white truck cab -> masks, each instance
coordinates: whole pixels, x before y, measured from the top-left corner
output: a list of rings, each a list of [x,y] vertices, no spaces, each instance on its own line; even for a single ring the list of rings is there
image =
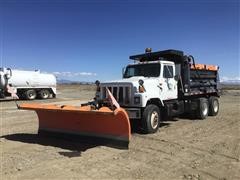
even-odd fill
[[[146,107],[149,100],[153,99],[160,102],[163,107],[164,105],[164,100],[168,100],[177,99],[178,95],[177,81],[175,77],[176,77],[175,64],[169,61],[156,61],[152,62],[140,62],[128,65],[125,70],[122,80],[115,81],[113,82],[101,83],[101,99],[106,98],[106,87],[110,90],[120,105],[122,107],[126,108],[130,118],[141,118],[139,106],[140,108]]]

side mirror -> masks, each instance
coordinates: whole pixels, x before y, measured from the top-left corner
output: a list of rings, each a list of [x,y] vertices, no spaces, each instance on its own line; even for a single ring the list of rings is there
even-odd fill
[[[174,78],[175,81],[178,81],[179,79],[179,75],[175,75]]]

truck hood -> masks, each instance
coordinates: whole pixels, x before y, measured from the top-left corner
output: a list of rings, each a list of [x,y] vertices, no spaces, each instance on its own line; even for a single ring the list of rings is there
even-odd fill
[[[125,83],[134,82],[138,82],[141,78],[143,80],[148,79],[146,77],[142,76],[136,76],[132,77],[123,79],[115,80],[107,82],[108,83],[121,83],[121,82]]]
[[[141,78],[144,82],[146,78],[143,76],[134,76],[134,77],[123,79],[115,80],[102,83],[103,84],[132,84],[133,86],[137,86],[139,85],[138,82]]]
[[[134,77],[123,79],[117,80],[106,82],[100,83],[103,85],[112,85],[131,84],[133,87],[138,88],[139,84],[139,82],[138,82],[140,79],[144,81],[144,86],[147,92],[148,87],[149,88],[153,88],[152,84],[153,85],[157,85],[156,86],[159,84],[158,79],[160,78],[156,77],[151,77],[147,78],[149,77],[139,76],[134,76]]]

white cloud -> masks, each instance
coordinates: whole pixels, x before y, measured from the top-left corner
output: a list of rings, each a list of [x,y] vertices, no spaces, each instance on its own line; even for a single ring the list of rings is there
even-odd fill
[[[58,72],[53,72],[54,75],[60,75],[62,73]]]
[[[91,72],[53,72],[53,74],[57,76],[67,77],[71,77],[86,76],[95,76],[98,74]]]
[[[240,81],[240,76],[232,77],[222,76],[224,77],[220,77],[220,81],[222,82],[231,81]]]
[[[83,76],[96,76],[96,73],[88,72],[81,72],[79,73],[78,74],[78,75]]]

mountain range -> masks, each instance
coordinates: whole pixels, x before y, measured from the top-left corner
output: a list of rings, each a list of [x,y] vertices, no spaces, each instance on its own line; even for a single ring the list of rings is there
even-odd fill
[[[75,81],[63,79],[58,79],[57,82],[59,84],[93,84],[94,82],[79,81]],[[222,79],[220,82],[221,84],[232,85],[240,85],[240,79]]]

